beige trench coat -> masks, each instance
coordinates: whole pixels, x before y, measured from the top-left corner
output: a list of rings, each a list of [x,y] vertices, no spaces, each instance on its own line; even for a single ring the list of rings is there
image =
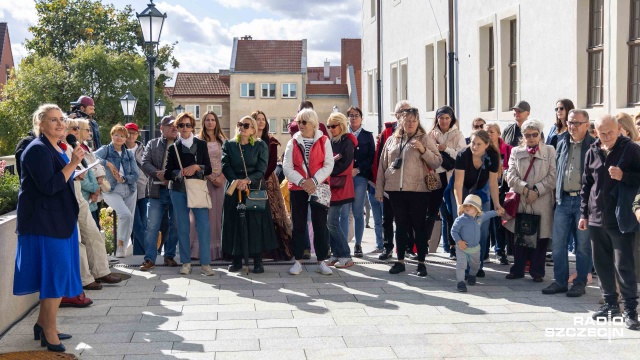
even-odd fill
[[[521,194],[520,203],[518,207],[518,212],[532,213],[537,215],[541,215],[540,234],[540,238],[551,238],[553,226],[554,193],[556,182],[556,165],[555,161],[556,155],[555,149],[551,146],[541,144],[538,152],[533,156],[536,160],[530,172],[526,182],[523,179],[530,164],[532,158],[523,145],[513,149],[509,160],[509,168],[506,173],[506,180],[511,190]],[[539,191],[540,196],[533,204],[527,205],[523,194],[525,186],[533,190],[534,184]],[[515,218],[506,223],[505,227],[512,233],[515,231]]]

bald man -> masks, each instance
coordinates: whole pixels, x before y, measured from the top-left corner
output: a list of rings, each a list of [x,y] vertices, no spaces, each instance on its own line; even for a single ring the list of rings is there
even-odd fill
[[[584,231],[588,229],[590,233],[594,265],[598,275],[605,302],[593,315],[593,319],[620,316],[616,283],[617,278],[624,303],[624,320],[627,327],[632,330],[640,330],[637,310],[638,300],[633,251],[635,233],[630,231],[621,231],[637,225],[631,206],[624,206],[620,211],[630,211],[633,222],[626,222],[626,213],[620,212],[616,215],[616,207],[619,202],[617,196],[620,189],[635,188],[636,193],[640,183],[640,147],[628,138],[621,136],[619,126],[616,119],[608,114],[596,120],[596,128],[600,138],[596,140],[586,154],[585,159],[581,193],[581,216],[578,229]]]

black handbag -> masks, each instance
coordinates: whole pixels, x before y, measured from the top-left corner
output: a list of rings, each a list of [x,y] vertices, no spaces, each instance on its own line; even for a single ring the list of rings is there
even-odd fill
[[[455,167],[455,159],[449,155],[449,154],[444,151],[440,151],[441,156],[442,158],[442,162],[441,166],[446,170],[449,171],[454,169]]]
[[[515,245],[535,249],[537,245],[540,233],[540,226],[541,216],[527,213],[517,213],[515,220]]]
[[[249,189],[249,193],[245,201],[246,209],[248,211],[265,211],[267,206],[268,195],[266,190],[262,190],[262,178],[259,184],[258,189]],[[239,143],[238,143],[245,172],[247,179],[248,175],[244,158],[242,149]]]

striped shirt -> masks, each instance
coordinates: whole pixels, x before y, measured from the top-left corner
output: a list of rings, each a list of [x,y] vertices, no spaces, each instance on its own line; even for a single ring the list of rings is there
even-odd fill
[[[305,151],[305,159],[309,160],[310,151],[312,146],[314,142],[314,139],[312,139],[302,138]]]

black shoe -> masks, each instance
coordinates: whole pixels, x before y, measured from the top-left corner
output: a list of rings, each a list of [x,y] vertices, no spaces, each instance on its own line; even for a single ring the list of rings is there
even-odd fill
[[[509,265],[509,261],[506,255],[502,254],[499,260],[499,261],[501,265]]]
[[[483,278],[485,277],[485,274],[484,270],[480,269],[480,271],[479,269],[476,275],[476,277]]]
[[[552,283],[552,284],[542,290],[542,293],[545,294],[549,295],[550,294],[565,293],[569,290],[566,286],[562,286],[555,282]],[[568,293],[567,296],[569,296]]]
[[[393,266],[389,269],[389,273],[392,274],[398,274],[405,271],[406,269],[404,264],[400,262],[395,262]]]
[[[587,293],[585,288],[586,288],[585,284],[580,282],[575,282],[572,286],[568,291],[566,295],[568,297],[579,297]]]
[[[625,310],[623,314],[623,319],[624,317],[625,324],[629,330],[640,330],[640,323],[638,320],[638,315],[637,310],[633,309],[635,310]]]
[[[385,249],[384,249],[383,253],[379,255],[379,260],[387,260],[392,258],[393,256],[393,250]]]
[[[228,266],[228,271],[231,272],[237,272],[242,269],[242,262],[241,258],[239,261],[237,257],[234,257],[234,259],[231,265]]]
[[[421,277],[425,277],[427,276],[427,272],[426,265],[423,263],[419,263],[417,269],[416,274]]]
[[[476,276],[468,276],[467,279],[468,284],[471,286],[475,285],[476,283]]]
[[[66,350],[65,346],[60,342],[59,344],[55,345],[48,343],[48,342],[44,334],[44,332],[41,332],[40,339],[41,343],[41,347],[47,347],[47,350],[55,352],[65,352]]]
[[[38,324],[36,323],[33,328],[34,334],[34,340],[41,340],[41,333],[43,332],[43,328]],[[58,336],[59,340],[64,340],[71,339],[72,335],[67,334],[63,333],[59,333]]]
[[[361,245],[357,244],[356,243],[354,250],[354,257],[361,258],[363,257],[363,253]]]
[[[516,275],[512,273],[510,273],[506,275],[505,278],[510,280],[515,279],[525,278],[524,277],[524,275]]]
[[[256,274],[260,274],[265,272],[262,262],[261,261],[259,262],[254,262],[254,266],[252,272]]]
[[[458,282],[457,287],[458,292],[467,292],[467,288],[465,283],[461,281],[462,282]]]
[[[620,309],[618,304],[617,303],[613,304],[606,303],[602,305],[601,305],[596,312],[592,315],[592,319],[595,320],[601,317],[608,318],[609,316],[613,317],[622,315],[621,314]]]

